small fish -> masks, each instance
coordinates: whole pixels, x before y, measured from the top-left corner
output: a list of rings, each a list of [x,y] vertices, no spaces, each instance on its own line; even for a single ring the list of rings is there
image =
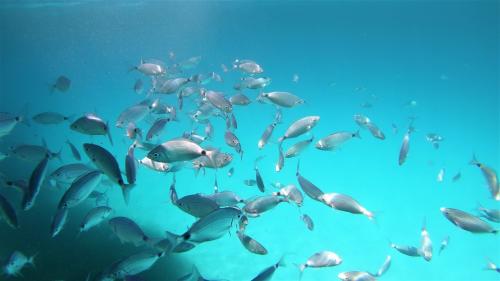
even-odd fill
[[[145,101],[128,107],[121,112],[116,121],[115,126],[119,128],[125,128],[128,124],[133,123],[137,124],[145,118],[153,109],[153,103],[147,100]]]
[[[370,274],[373,275],[375,277],[380,277],[390,268],[391,264],[391,257],[392,256],[388,255],[385,260],[381,267],[379,269],[376,274]]]
[[[137,172],[137,162],[134,155],[134,150],[135,146],[131,145],[128,150],[127,154],[125,158],[125,167],[127,182],[132,185],[135,184],[136,180]]]
[[[73,122],[70,126],[71,130],[84,134],[89,135],[107,135],[111,144],[113,145],[113,143],[109,129],[108,123],[104,121],[99,117],[93,114],[87,114],[79,118]]]
[[[66,143],[69,147],[71,151],[74,158],[78,161],[82,160],[81,159],[81,156],[77,148],[68,140],[66,140]]]
[[[314,200],[321,202],[323,202],[322,196],[324,195],[324,192],[322,191],[316,186],[308,180],[301,175],[299,171],[300,161],[298,161],[297,165],[296,176],[299,183],[302,189],[306,194],[307,195]]]
[[[305,224],[310,231],[313,231],[314,227],[314,225],[313,221],[310,216],[306,215],[308,214],[303,214],[301,217],[301,219]]]
[[[251,60],[238,60],[238,59],[233,62],[233,68],[241,71],[248,74],[259,74],[264,72],[263,68],[258,64],[255,62]]]
[[[101,172],[97,170],[93,170],[81,176],[74,181],[69,188],[64,194],[60,200],[58,205],[58,209],[62,209],[67,208],[67,209],[72,208],[83,202],[100,183],[102,178]]]
[[[282,202],[289,202],[288,199],[282,197],[271,195],[266,195],[247,200],[245,205],[242,210],[244,211],[247,216],[256,217],[263,213],[272,209]]]
[[[146,62],[141,59],[140,64],[131,68],[129,71],[134,70],[136,70],[146,75],[150,76],[154,76],[161,75],[165,73],[166,73],[166,69],[161,65],[156,63],[150,62]]]
[[[443,250],[448,246],[450,237],[449,236],[445,236],[447,237],[444,237],[440,244],[439,255],[440,255]]]
[[[293,74],[292,78],[292,82],[297,83],[298,83],[300,78],[298,74]]]
[[[244,179],[244,184],[248,186],[255,186],[257,183],[257,181],[253,179],[246,179],[245,181]]]
[[[61,161],[61,151],[57,152],[53,152],[48,149],[45,143],[43,146],[37,145],[32,145],[22,144],[11,148],[9,155],[18,159],[31,162],[38,162],[47,157],[50,159],[57,158]]]
[[[10,134],[12,130],[16,127],[17,124],[23,122],[27,124],[29,124],[27,120],[24,116],[9,114],[11,113],[0,112],[0,137],[3,137]]]
[[[222,111],[223,112],[228,113],[232,111],[232,103],[223,96],[225,95],[221,92],[211,91],[203,91],[202,94],[214,107]]]
[[[437,178],[437,182],[443,182],[445,173],[445,169],[443,168],[442,167],[438,173]]]
[[[307,268],[312,267],[310,268],[315,268],[330,267],[339,265],[343,262],[342,261],[341,257],[337,254],[333,252],[329,251],[323,251],[316,253],[309,257],[305,263],[301,264],[298,266],[300,271],[300,276],[302,276],[303,271]]]
[[[426,135],[426,140],[432,144],[435,149],[438,149],[440,145],[440,144],[444,139],[443,137],[437,134],[433,133],[430,133]]]
[[[76,179],[82,175],[92,170],[89,166],[81,163],[75,163],[71,164],[62,165],[49,175],[50,180],[55,182],[58,186],[62,187],[66,187],[70,185]]]
[[[258,142],[258,148],[261,149],[266,145],[273,132],[273,131],[276,126],[276,122],[275,124],[274,122],[267,126],[260,139]]]
[[[315,147],[320,150],[331,151],[338,149],[341,145],[350,140],[354,138],[361,138],[359,134],[359,131],[353,132],[355,133],[342,131],[340,132],[333,133],[321,139],[316,143]]]
[[[143,83],[142,79],[138,78],[134,84],[133,89],[136,94],[141,94],[143,91]]]
[[[284,257],[282,257],[278,262],[266,268],[260,272],[257,276],[250,280],[253,281],[269,281],[273,278],[272,277],[277,269],[282,266],[285,266]]]
[[[278,158],[277,162],[275,166],[275,170],[276,172],[280,172],[283,169],[284,165],[284,157],[281,144],[280,146],[279,144],[278,149]]]
[[[306,140],[300,141],[296,143],[290,147],[288,149],[285,153],[285,157],[288,158],[296,157],[297,156],[301,154],[312,142],[314,138],[313,135],[311,138]]]
[[[239,128],[238,127],[237,121],[235,116],[234,113],[231,113],[231,126],[235,129]]]
[[[165,127],[168,122],[171,121],[170,118],[161,118],[157,119],[148,131],[146,135],[146,141],[151,141],[152,138],[156,136],[159,136],[161,132]]]
[[[145,157],[142,159],[137,160],[137,162],[150,169],[156,171],[162,172],[166,172],[170,171],[171,167],[168,163],[164,163],[158,162],[152,160],[147,157]]]
[[[440,210],[445,217],[456,226],[470,232],[475,233],[491,233],[496,234],[499,230],[494,229],[491,225],[477,217],[463,211],[457,209],[441,207]]]
[[[56,236],[61,232],[65,225],[67,221],[68,213],[68,209],[66,208],[58,208],[55,215],[53,217],[50,232],[52,239]]]
[[[452,181],[453,182],[458,182],[456,181],[460,180],[461,176],[461,172],[459,172],[453,176]]]
[[[33,256],[28,258],[22,253],[18,251],[14,251],[9,257],[6,263],[3,267],[3,273],[8,276],[13,277],[17,277],[22,276],[21,270],[27,265],[32,265],[33,267],[35,266],[34,262],[35,258],[36,255]]]
[[[486,270],[490,270],[495,271],[500,273],[500,268],[495,264],[489,260],[488,259]]]
[[[100,206],[92,209],[86,214],[81,224],[80,225],[80,232],[85,232],[94,227],[100,224],[106,219],[110,216],[113,210],[110,208],[106,206]]]
[[[257,241],[256,240],[240,231],[237,231],[237,235],[240,241],[245,248],[249,251],[256,254],[261,255],[266,255],[268,252],[264,246]]]
[[[47,125],[58,124],[62,123],[62,122],[71,120],[71,116],[65,116],[59,113],[53,112],[43,112],[36,115],[32,118],[36,123],[41,124]]]
[[[433,248],[432,250],[432,243],[424,221],[424,225],[422,226],[421,235],[421,244],[420,249],[422,257],[427,261],[431,261],[432,257]]]
[[[376,138],[383,140],[385,139],[385,135],[384,134],[378,127],[375,123],[373,123],[371,119],[363,115],[357,114],[353,116],[354,120],[361,128],[368,129],[372,135]]]
[[[395,249],[399,252],[405,255],[413,257],[417,257],[421,256],[421,251],[417,247],[411,246],[399,245],[392,243],[391,242],[390,247]]]
[[[214,130],[214,128],[210,121],[208,121],[205,127],[205,130],[204,131],[207,138],[209,139],[213,138]]]
[[[481,170],[489,188],[490,193],[493,199],[499,201],[500,199],[500,184],[498,180],[498,177],[495,171],[491,168],[478,161],[475,156],[474,154],[470,163],[470,164],[476,166]]]
[[[176,200],[175,205],[185,212],[195,217],[199,218],[203,217],[207,215],[213,211],[219,208],[219,206],[216,201],[208,197],[202,195],[198,193],[199,194],[193,194],[185,196]]]
[[[240,232],[244,232],[245,231],[247,226],[249,222],[248,223],[248,219],[244,214],[240,219],[238,223],[238,229]]]
[[[286,139],[294,138],[299,136],[310,131],[313,127],[314,128],[320,119],[320,117],[318,116],[307,116],[297,120],[290,125],[283,136],[278,140],[280,143],[284,141]]]
[[[110,272],[106,276],[112,280],[123,280],[128,281],[129,277],[137,275],[141,273],[150,269],[160,258],[164,256],[164,252],[159,252],[155,250],[144,250],[138,253],[133,254],[114,263],[111,267]],[[103,280],[110,280],[108,279],[100,279]]]
[[[342,272],[337,275],[338,278],[343,281],[376,281],[376,277],[367,272],[361,271],[350,271],[348,272]]]
[[[257,169],[257,165],[254,169],[256,174],[255,181],[257,185],[259,190],[262,192],[266,191],[265,190],[265,186],[261,175],[258,168]]]
[[[191,141],[183,139],[179,139],[175,140],[171,140],[157,146],[148,153],[147,157],[152,160],[157,162],[166,163],[171,163],[179,161],[189,161],[201,156],[207,156],[212,162],[213,156],[216,153],[213,151],[208,151],[202,148],[197,144]]]
[[[365,208],[354,199],[348,195],[336,193],[324,193],[320,198],[321,201],[327,205],[338,210],[348,212],[354,214],[363,214],[371,220],[374,218],[374,214]]]
[[[400,149],[398,163],[400,166],[404,163],[407,157],[409,150],[410,139],[410,135],[412,132],[413,131],[409,129],[405,134],[403,138],[402,144]]]
[[[480,213],[481,211],[481,216],[485,218],[490,221],[500,223],[500,209],[491,209],[483,207],[481,204],[480,205],[479,203],[477,208]]]
[[[31,174],[29,181],[28,188],[24,194],[22,201],[22,208],[26,211],[32,208],[39,193],[42,185],[45,179],[48,167],[48,162],[49,158],[47,156],[39,162]]]
[[[14,208],[7,198],[0,194],[0,219],[1,219],[7,223],[11,228],[15,229],[19,228],[19,226],[16,212]]]
[[[71,80],[67,77],[63,75],[60,75],[56,80],[50,87],[50,89],[51,93],[55,91],[56,90],[64,93],[68,91],[71,85]]]
[[[240,157],[242,157],[243,153],[243,151],[241,147],[241,144],[238,138],[235,134],[228,130],[225,133],[224,138],[227,145],[234,148],[236,152],[240,154]]]
[[[245,87],[249,89],[261,89],[271,84],[271,78],[267,77],[257,77],[259,78],[251,77],[252,76],[248,77],[241,78],[241,87]]]
[[[303,196],[299,189],[294,185],[290,184],[279,188],[281,189],[277,192],[273,192],[272,194],[276,196],[283,196],[287,198],[287,199],[296,203],[298,207],[302,206],[303,200]]]
[[[291,108],[301,104],[304,104],[305,102],[304,100],[288,92],[271,92],[267,93],[262,93],[262,95],[261,96],[267,99],[276,105],[279,106],[287,108]]]
[[[251,103],[251,101],[248,97],[241,93],[239,93],[230,97],[229,100],[233,106],[234,105],[245,106]]]
[[[149,241],[149,239],[144,233],[140,227],[132,220],[128,218],[124,217],[115,217],[110,219],[108,223],[112,230],[119,239],[121,243],[131,243],[137,246]]]
[[[126,130],[126,135],[129,139],[136,140],[136,138],[142,139],[142,131],[140,128],[136,127],[135,123],[132,122],[128,124]]]
[[[392,123],[391,125],[393,130],[393,133],[396,134],[398,133],[398,128],[396,124]]]
[[[232,167],[228,170],[227,175],[228,177],[232,177],[234,173],[234,167]]]
[[[238,196],[238,195],[231,191],[222,191],[220,192],[218,191],[210,195],[202,195],[214,201],[218,206],[223,207],[228,207],[237,205],[238,203],[242,203],[245,201]]]

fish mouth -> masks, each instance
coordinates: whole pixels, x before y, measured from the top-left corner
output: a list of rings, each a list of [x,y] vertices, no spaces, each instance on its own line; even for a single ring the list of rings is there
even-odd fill
[[[445,213],[447,209],[448,208],[442,207],[441,206],[440,211],[443,213]]]

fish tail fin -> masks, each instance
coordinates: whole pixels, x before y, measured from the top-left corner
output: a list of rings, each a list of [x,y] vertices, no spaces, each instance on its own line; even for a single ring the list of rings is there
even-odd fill
[[[485,258],[487,259],[487,264],[485,268],[483,269],[486,270],[494,270],[494,271],[498,270],[498,268],[489,258]]]
[[[308,266],[304,263],[302,264],[295,264],[299,270],[299,281],[302,279],[303,273],[305,269]]]
[[[111,145],[113,146],[114,145],[113,142],[111,134],[109,124],[109,120],[107,123],[106,121],[107,135]]]
[[[29,114],[29,109],[30,105],[29,103],[25,103],[22,110],[21,109],[20,116],[18,116],[20,124],[21,123],[22,123],[28,127],[31,127],[30,119],[28,118]]]
[[[300,174],[299,170],[300,168],[300,158],[297,163],[296,174],[296,176],[299,176]]]
[[[472,159],[469,162],[470,165],[479,166],[480,164],[480,163],[477,159],[475,153],[472,155]]]
[[[355,137],[361,139],[360,132],[359,128],[353,135],[353,137]]]
[[[278,139],[278,143],[282,143],[286,138],[287,137],[283,136]]]
[[[61,147],[58,152],[52,154],[52,156],[56,158],[61,162],[63,162],[62,157],[62,147]]]
[[[76,116],[76,114],[72,114],[68,116],[66,116],[65,115],[64,120],[69,122],[70,123],[71,123],[75,120]]]
[[[33,256],[29,257],[27,263],[31,265],[34,269],[35,267],[36,269],[35,260],[38,255],[38,253],[35,253]]]
[[[122,193],[124,200],[125,204],[128,205],[130,200],[130,192],[133,188],[136,185],[134,184],[126,184],[122,186]]]

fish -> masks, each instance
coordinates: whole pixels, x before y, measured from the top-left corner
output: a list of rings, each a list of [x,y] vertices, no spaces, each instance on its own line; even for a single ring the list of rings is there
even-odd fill
[[[183,70],[189,70],[197,67],[201,61],[202,57],[200,56],[195,56],[187,59],[178,63],[177,66],[178,67],[179,67]]]
[[[172,202],[183,211],[195,217],[199,218],[203,217],[207,215],[213,211],[219,208],[219,206],[216,201],[210,198],[197,193],[198,194],[193,194],[185,196],[176,200],[176,203]]]
[[[219,192],[219,191],[210,195],[202,195],[216,202],[218,206],[223,207],[235,206],[239,203],[243,203],[245,201],[241,198],[235,193],[231,191],[223,191]]]
[[[256,78],[249,76],[251,77],[247,77],[241,78],[241,87],[244,87],[250,89],[261,89],[271,84],[271,78],[267,77],[260,77]]]
[[[148,102],[136,104],[125,109],[120,113],[115,124],[116,127],[121,128],[126,128],[128,124],[132,123],[136,124],[143,120],[153,109],[153,105]]]
[[[361,271],[350,271],[348,272],[342,272],[337,275],[338,278],[343,281],[376,281],[376,277],[367,272]]]
[[[142,79],[138,78],[134,84],[133,89],[136,94],[141,94],[143,90],[143,83]]]
[[[445,169],[443,168],[442,167],[438,173],[437,178],[437,182],[443,182],[445,173]]]
[[[181,161],[189,161],[201,156],[206,156],[212,161],[215,152],[206,150],[202,148],[197,144],[191,141],[184,139],[175,139],[163,143],[157,146],[148,153],[147,156],[150,159],[157,162],[166,163],[171,163]]]
[[[240,232],[244,232],[245,231],[248,224],[249,223],[248,218],[247,216],[243,215],[240,219],[238,223],[238,229]]]
[[[101,172],[97,170],[93,170],[81,176],[74,181],[69,188],[64,194],[58,204],[58,209],[68,208],[72,208],[83,202],[100,183],[102,178]]]
[[[145,61],[141,59],[140,64],[131,68],[129,71],[134,70],[136,70],[146,75],[151,76],[156,76],[161,75],[166,73],[166,69],[161,65],[157,63],[149,62],[145,62]]]
[[[214,107],[222,111],[223,112],[228,113],[232,112],[232,103],[223,96],[225,95],[221,92],[212,91],[208,90],[210,91],[202,91],[202,96],[206,98]]]
[[[269,125],[268,125],[262,134],[262,135],[259,141],[258,142],[258,148],[261,149],[266,145],[274,130],[277,124],[274,122]]]
[[[238,60],[238,59],[233,62],[233,69],[236,69],[248,74],[259,74],[264,72],[264,70],[260,65],[255,62],[251,60],[244,59],[242,60]]]
[[[361,138],[359,132],[359,131],[354,132],[350,132],[343,131],[339,132],[333,133],[323,138],[319,139],[315,146],[316,148],[320,150],[331,151],[338,149],[341,145],[350,140],[354,138]]]
[[[73,156],[75,159],[75,160],[79,161],[81,160],[81,156],[77,148],[68,140],[66,140],[66,143],[69,147]]]
[[[262,93],[261,96],[267,99],[277,106],[279,106],[287,108],[291,108],[301,104],[304,104],[305,102],[304,100],[293,94],[288,92],[271,92],[267,93]]]
[[[259,170],[257,166],[256,165],[254,169],[256,174],[255,178],[255,182],[257,186],[261,193],[265,191],[265,186],[261,175]]]
[[[234,167],[232,167],[228,170],[227,175],[228,177],[232,177],[234,173]]]
[[[432,251],[433,253],[432,242],[429,233],[426,227],[425,220],[421,231],[421,244],[420,249],[422,257],[427,261],[430,261],[432,258]]]
[[[316,186],[311,182],[302,176],[299,171],[300,161],[298,161],[297,166],[296,174],[297,180],[302,189],[305,193],[307,195],[312,199],[321,202],[323,202],[322,196],[324,195],[324,192],[322,191]]]
[[[257,241],[256,240],[240,231],[237,231],[237,235],[240,241],[245,248],[249,251],[256,254],[261,255],[266,255],[268,252],[264,246]]]
[[[36,255],[29,257],[25,256],[24,254],[19,251],[14,251],[9,257],[3,267],[3,273],[8,276],[13,277],[18,277],[22,276],[21,271],[26,265],[30,265],[34,267],[35,265],[35,259]]]
[[[344,194],[334,193],[324,193],[320,198],[321,201],[327,205],[338,210],[348,212],[354,214],[363,214],[371,220],[374,219],[374,214],[361,205],[356,200],[349,196]]]
[[[34,205],[46,176],[48,167],[49,158],[46,157],[40,161],[35,168],[31,174],[28,185],[28,188],[24,194],[22,201],[22,209],[26,211],[32,208]]]
[[[463,211],[457,209],[441,207],[440,210],[443,215],[451,222],[456,226],[469,232],[476,233],[491,233],[495,234],[498,233],[498,230],[494,229],[491,225],[477,217]]]
[[[292,158],[297,156],[301,154],[312,142],[314,138],[313,135],[311,138],[306,140],[300,141],[289,147],[285,153],[285,158]]]
[[[239,208],[231,207],[222,207],[215,210],[203,217],[199,219],[184,233],[176,240],[183,242],[188,242],[197,244],[218,239],[227,233],[233,222],[241,218],[242,212]]]
[[[27,120],[24,116],[19,115],[15,115],[8,113],[3,112],[0,116],[0,138],[10,134],[16,126],[17,124],[22,123],[29,124]]]
[[[232,113],[230,114],[231,120],[231,126],[235,129],[239,128],[238,127],[237,121],[235,116],[234,113]]]
[[[272,209],[282,202],[289,202],[287,198],[271,195],[263,195],[265,196],[260,196],[245,202],[245,205],[242,210],[248,216],[256,217],[263,213]]]
[[[37,145],[25,144],[21,144],[11,148],[9,155],[18,159],[31,162],[38,162],[48,157],[49,159],[58,158],[61,162],[61,151],[57,152],[53,152],[48,149],[45,144],[43,146]]]
[[[200,157],[192,161],[193,167],[197,173],[199,169],[210,168],[212,168],[217,169],[222,168],[230,164],[233,159],[232,155],[231,154],[214,151],[212,158],[212,160],[205,156]]]
[[[475,156],[474,154],[472,158],[472,159],[469,163],[472,165],[477,166],[481,171],[486,181],[489,188],[490,193],[493,199],[499,201],[500,199],[500,184],[498,180],[498,177],[495,171],[491,168],[478,161]]]
[[[241,144],[237,136],[232,132],[228,130],[225,133],[224,138],[227,145],[234,148],[237,153],[239,153],[242,159],[243,151],[241,147]]]
[[[105,220],[112,214],[113,210],[112,208],[105,206],[100,206],[92,209],[86,214],[80,225],[79,231],[81,232],[85,232],[96,226],[100,224]]]
[[[209,139],[213,138],[214,131],[214,127],[212,125],[210,121],[208,121],[205,127],[205,130],[204,131],[207,138]]]
[[[145,235],[142,229],[138,226],[136,222],[126,217],[115,217],[107,221],[113,232],[119,239],[121,243],[131,243],[137,246],[150,241],[149,237]]]
[[[375,123],[373,123],[371,119],[363,115],[357,114],[355,114],[353,118],[354,118],[354,120],[361,128],[368,129],[372,135],[376,138],[383,140],[385,139],[385,135],[378,127]]]
[[[142,131],[140,128],[136,127],[135,123],[132,122],[128,124],[126,130],[126,135],[129,139],[136,140],[137,138],[142,139]]]
[[[59,124],[64,122],[65,121],[69,121],[73,118],[70,116],[65,116],[59,113],[55,112],[43,112],[38,114],[37,114],[31,118],[35,121],[35,123],[46,125]]]
[[[491,209],[483,207],[481,204],[478,204],[477,210],[482,213],[481,214],[480,216],[485,218],[490,221],[500,223],[500,209]]]
[[[448,246],[450,237],[449,236],[445,236],[447,237],[444,237],[440,244],[439,255],[440,255],[443,250]]]
[[[486,270],[490,270],[495,271],[500,273],[500,269],[497,265],[492,262],[493,261],[488,260]]]
[[[435,149],[437,149],[440,147],[440,143],[445,139],[443,137],[437,134],[433,133],[430,133],[426,135],[426,140],[432,144]]]
[[[77,119],[70,125],[70,129],[77,132],[88,135],[107,135],[111,144],[113,145],[113,143],[108,123],[99,117],[93,114],[87,114]]]
[[[419,248],[412,246],[407,246],[399,245],[392,243],[391,242],[390,246],[395,249],[399,252],[405,255],[413,257],[417,257],[421,256],[421,251]]]
[[[246,179],[245,181],[244,179],[244,184],[248,186],[255,186],[257,183],[257,181],[253,179]]]
[[[275,170],[276,172],[280,172],[283,169],[284,165],[284,156],[283,152],[282,147],[280,144],[278,147],[278,158],[277,162],[275,166]]]
[[[92,170],[92,168],[84,164],[80,163],[73,163],[71,164],[66,164],[61,166],[49,175],[50,180],[55,182],[58,186],[63,187],[69,186],[75,179],[88,172]]]
[[[137,175],[137,162],[134,155],[134,147],[135,146],[131,145],[128,150],[127,154],[125,158],[125,172],[128,184],[132,184],[131,185],[135,184]]]
[[[279,138],[278,142],[282,142],[286,139],[294,138],[299,136],[310,131],[313,127],[314,128],[320,119],[320,117],[318,116],[307,116],[297,120],[290,125],[283,136]]]
[[[277,192],[273,192],[272,194],[276,196],[283,196],[287,198],[287,199],[296,203],[298,207],[302,206],[303,202],[303,196],[299,189],[294,185],[293,184],[289,184],[280,188],[281,189]]]
[[[129,280],[126,278],[137,275],[141,273],[150,269],[159,259],[165,255],[165,253],[154,250],[143,250],[143,251],[130,255],[114,263],[109,270],[107,277],[113,280]]]
[[[129,201],[129,196],[130,190],[135,186],[132,184],[126,184],[123,180],[121,172],[117,161],[114,157],[109,151],[102,147],[98,145],[89,143],[83,143],[84,150],[88,157],[100,171],[108,177],[113,183],[117,184],[121,187],[122,193],[124,200],[127,205]]]
[[[403,165],[407,157],[409,151],[410,139],[410,135],[412,131],[408,130],[405,134],[403,138],[402,144],[400,149],[398,162],[399,166]]]
[[[453,182],[457,182],[461,177],[461,172],[459,172],[453,176],[452,181]]]
[[[64,93],[68,91],[71,85],[71,80],[67,77],[63,75],[60,75],[56,80],[50,87],[51,94],[52,93],[56,90],[60,92]]]
[[[146,157],[145,157],[142,159],[137,160],[138,162],[139,163],[148,168],[155,171],[164,172],[168,172],[170,169],[170,165],[169,167],[168,163],[163,163],[154,161]]]
[[[53,238],[59,234],[62,230],[66,224],[68,215],[68,208],[58,208],[55,215],[53,217],[50,232],[52,238]]]
[[[156,76],[152,81],[152,91],[161,94],[167,94],[167,95],[176,93],[177,92],[184,86],[191,81],[192,81],[191,78],[177,77],[178,78],[165,79],[165,78],[161,76]]]
[[[0,219],[1,219],[7,223],[7,225],[14,229],[18,229],[19,227],[18,220],[15,208],[13,206],[7,198],[0,194]]]
[[[308,258],[306,262],[299,265],[298,265],[300,272],[300,278],[298,279],[301,279],[303,273],[306,268],[315,268],[330,267],[340,265],[342,262],[342,258],[337,254],[333,252],[329,251],[321,251],[314,254]]]
[[[388,255],[385,260],[381,267],[379,269],[375,274],[370,274],[375,277],[380,277],[387,272],[391,265],[391,257],[392,256]]]
[[[292,78],[292,82],[297,83],[298,83],[300,78],[298,74],[293,74]]]
[[[307,228],[311,231],[313,231],[314,227],[314,225],[313,221],[310,216],[306,215],[308,214],[303,214],[302,216],[301,214],[301,219],[305,224]]]
[[[272,265],[268,267],[263,270],[255,277],[250,280],[252,281],[270,281],[276,270],[280,267],[285,266],[284,257],[282,256],[279,261]]]

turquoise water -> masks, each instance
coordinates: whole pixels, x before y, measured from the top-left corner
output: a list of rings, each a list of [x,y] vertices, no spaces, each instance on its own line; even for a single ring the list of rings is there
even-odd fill
[[[300,156],[301,174],[326,192],[349,194],[377,215],[374,223],[365,217],[335,210],[306,197],[301,211],[312,217],[316,228],[311,232],[306,228],[294,204],[282,204],[250,222],[246,232],[265,246],[269,252],[265,257],[252,254],[242,247],[233,228],[224,238],[202,244],[185,253],[168,255],[140,276],[145,280],[174,280],[189,273],[194,263],[206,279],[250,280],[285,254],[287,266],[277,270],[272,280],[298,280],[299,273],[296,266],[318,251],[329,250],[342,256],[343,263],[335,267],[305,270],[301,280],[335,280],[341,271],[377,271],[387,255],[392,255],[392,267],[379,280],[500,280],[497,272],[484,270],[488,258],[500,265],[500,241],[498,235],[469,233],[451,224],[439,211],[440,206],[456,208],[475,214],[478,203],[491,208],[500,208],[499,204],[492,199],[480,170],[468,163],[474,153],[481,162],[497,171],[500,167],[499,122],[499,62],[500,7],[497,1],[447,1],[265,2],[261,1],[221,2],[59,2],[5,1],[0,4],[0,111],[33,115],[47,110],[77,116],[94,111],[110,122],[114,146],[104,136],[88,137],[69,130],[69,123],[49,126],[32,123],[30,127],[19,125],[0,142],[2,153],[19,144],[40,144],[43,136],[51,150],[63,149],[63,163],[75,162],[65,142],[68,137],[80,150],[83,163],[90,163],[81,146],[85,142],[96,143],[110,150],[124,169],[124,157],[131,142],[122,129],[113,126],[122,110],[145,99],[145,94],[137,95],[132,89],[137,78],[143,78],[146,90],[151,86],[146,76],[127,70],[144,59],[153,58],[169,63],[168,52],[173,51],[178,61],[195,56],[202,56],[200,64],[185,75],[214,71],[223,76],[224,83],[212,82],[204,87],[234,95],[232,85],[245,75],[240,72],[223,73],[220,64],[230,65],[234,59],[253,59],[265,69],[262,76],[271,77],[272,82],[264,91],[289,91],[299,96],[307,102],[291,109],[283,108],[283,122],[276,127],[271,142],[261,151],[256,145],[265,127],[273,121],[275,107],[255,102],[259,90],[243,91],[254,102],[246,107],[233,107],[239,126],[235,131],[245,152],[242,160],[224,141],[225,122],[219,116],[211,119],[215,129],[214,139],[203,144],[234,154],[233,163],[217,172],[220,190],[233,190],[244,199],[261,194],[256,187],[246,187],[242,180],[255,178],[254,159],[265,156],[258,165],[269,193],[274,191],[271,182],[297,183],[295,172],[298,158],[287,159],[283,170],[277,174],[273,169],[278,156],[276,141],[294,120],[309,115],[318,115],[322,118],[309,135],[285,141],[284,147],[314,135],[315,141],[333,132],[358,130],[353,114],[369,116],[387,136],[384,141],[373,138],[367,130],[360,130],[362,139],[354,139],[335,152],[319,151],[312,144]],[[100,272],[115,261],[140,250],[130,244],[121,245],[105,223],[77,237],[78,227],[84,215],[94,204],[91,200],[70,210],[68,224],[58,236],[51,238],[48,230],[62,192],[45,184],[33,209],[23,212],[18,205],[19,194],[4,187],[0,192],[15,204],[21,229],[15,230],[0,222],[0,259],[2,263],[16,249],[30,256],[37,253],[36,268],[24,268],[22,278],[0,277],[6,280],[84,280],[89,272]],[[126,206],[116,184],[107,190],[114,216],[126,216],[135,220],[150,237],[163,237],[165,230],[181,234],[196,220],[170,203],[168,189],[173,177],[139,166],[136,188],[132,191],[130,204]],[[215,170],[195,177],[192,169],[184,169],[176,174],[178,195],[213,192]],[[434,257],[429,263],[420,257],[408,257],[389,247],[389,242],[419,246],[422,223],[425,218],[434,248]],[[181,122],[169,124],[157,142],[167,141],[194,127],[186,114],[194,107],[194,99],[185,99],[185,109],[177,113]],[[11,179],[28,178],[35,164],[8,157],[0,162],[0,170]],[[411,116],[416,117],[407,160],[401,167],[397,163],[400,146]],[[60,74],[69,77],[72,83],[68,93],[49,93],[48,88]],[[437,151],[425,138],[427,133],[439,133],[444,139]],[[450,245],[438,256],[439,243],[449,234]],[[176,95],[158,96],[166,103],[177,106]],[[445,168],[444,182],[437,182],[436,177],[441,168]],[[53,159],[49,172],[63,164]],[[236,173],[230,178],[226,176],[229,167],[234,167]],[[452,177],[460,171],[462,176],[458,182],[452,182]],[[147,153],[136,149],[136,158],[143,158]],[[150,127],[150,121],[141,123],[144,133]],[[374,105],[370,108],[360,107],[365,101]],[[203,135],[204,124],[200,124],[197,131]],[[407,106],[408,101],[416,101],[417,106]],[[294,74],[299,76],[298,82],[291,81]],[[400,129],[393,133],[392,123]]]

